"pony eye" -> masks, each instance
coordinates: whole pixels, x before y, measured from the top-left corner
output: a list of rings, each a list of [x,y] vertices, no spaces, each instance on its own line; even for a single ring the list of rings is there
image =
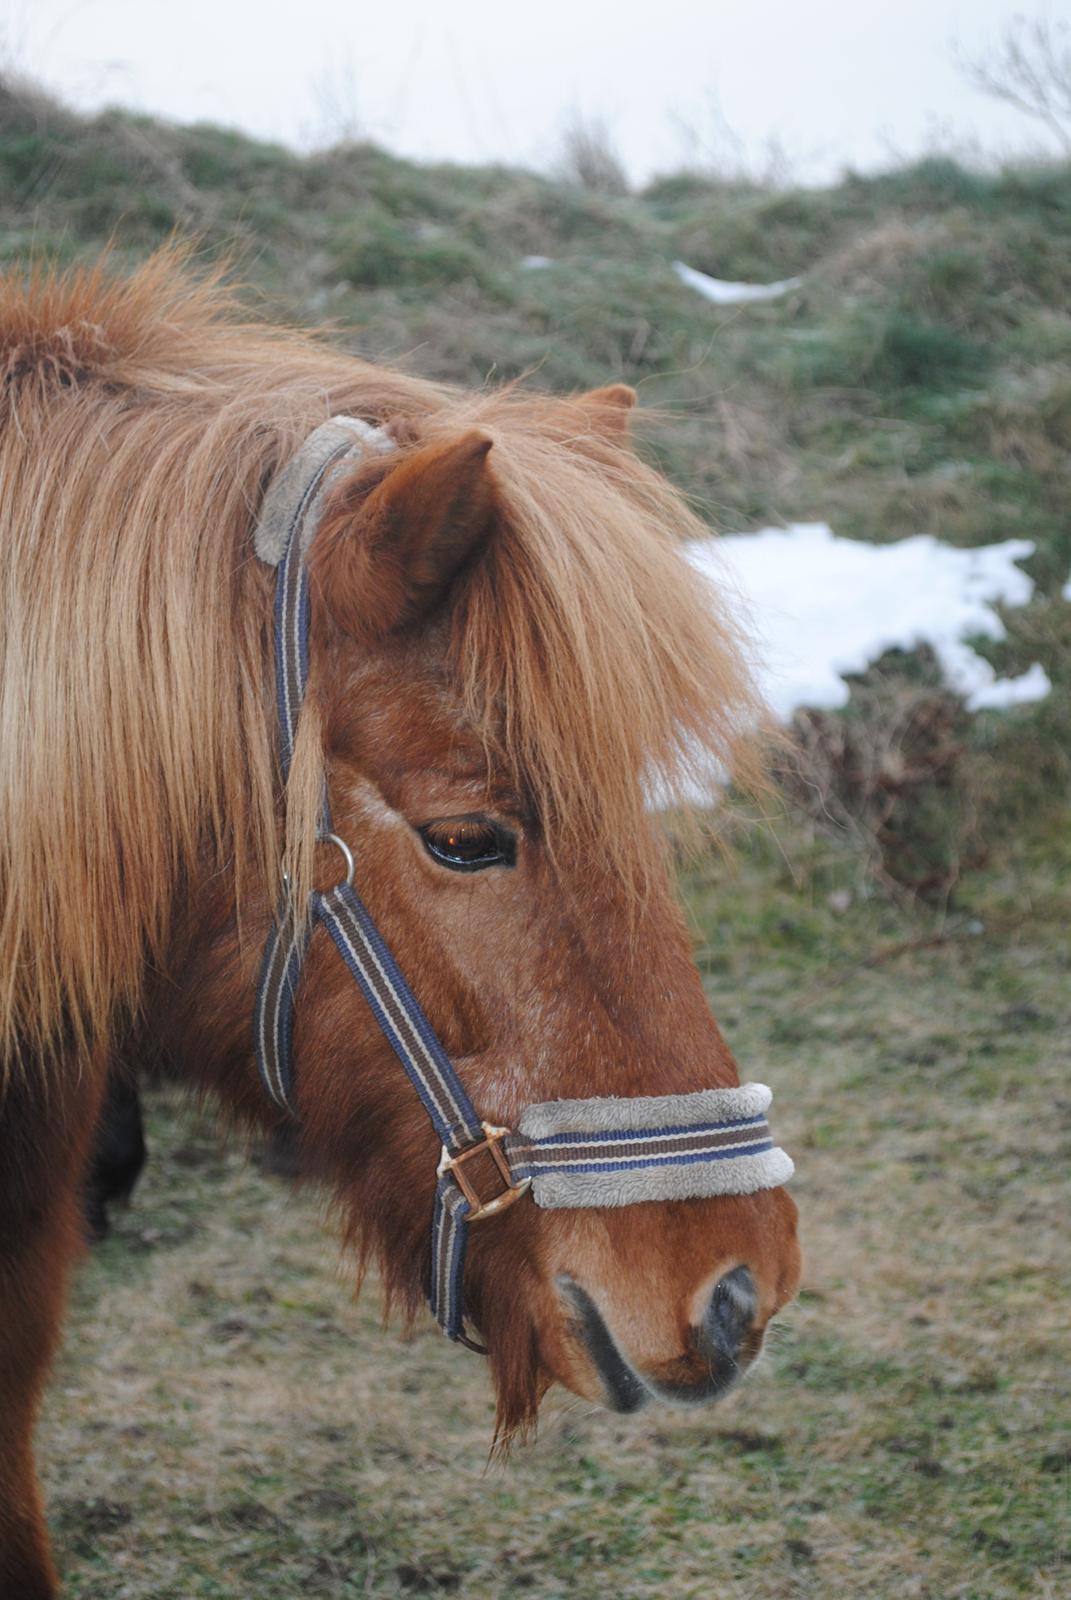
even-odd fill
[[[516,857],[515,840],[509,831],[485,818],[458,818],[429,822],[418,829],[426,849],[433,859],[452,870],[461,871],[476,871],[497,865],[514,866]]]

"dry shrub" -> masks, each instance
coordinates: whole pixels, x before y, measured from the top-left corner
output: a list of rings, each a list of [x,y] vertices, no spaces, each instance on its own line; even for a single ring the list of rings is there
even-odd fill
[[[931,900],[946,899],[963,870],[982,864],[986,854],[977,823],[976,783],[967,740],[970,718],[963,697],[943,685],[934,653],[924,646],[913,652],[891,651],[850,683],[849,703],[842,711],[801,710],[795,714],[779,762],[778,778],[791,800],[819,825],[859,851],[868,872],[887,890]]]
[[[915,223],[896,217],[856,236],[824,259],[821,269],[823,285],[854,296],[869,296],[899,289],[912,264],[942,244],[948,232],[945,223],[927,219]]]
[[[23,74],[0,62],[0,133],[20,132],[49,126],[72,134],[78,129],[80,118],[45,90]]]
[[[601,195],[622,196],[629,192],[629,182],[623,162],[615,148],[607,124],[599,117],[588,118],[577,113],[572,116],[562,132],[559,171],[565,182]]]

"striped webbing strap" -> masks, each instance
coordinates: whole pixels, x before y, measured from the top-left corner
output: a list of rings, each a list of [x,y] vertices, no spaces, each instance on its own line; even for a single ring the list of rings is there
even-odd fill
[[[255,1049],[259,1072],[267,1093],[280,1108],[297,1120],[292,1051],[294,1009],[302,966],[312,928],[317,923],[326,928],[422,1102],[445,1149],[451,1156],[484,1141],[483,1127],[445,1051],[353,886],[347,880],[325,893],[312,894],[308,917],[298,917],[286,893],[266,943],[255,1004]],[[326,482],[358,449],[382,447],[348,419],[336,418],[309,441],[312,471],[290,473],[288,501],[281,510],[286,519],[277,571],[275,609],[275,671],[283,778],[289,776],[309,671],[309,583],[305,561],[309,524],[317,516]],[[436,1190],[430,1299],[433,1313],[451,1339],[463,1337],[461,1289],[468,1200],[449,1171],[439,1177]],[[279,494],[266,506],[260,525],[280,520]],[[330,818],[325,800],[319,836],[330,838]]]
[[[311,922],[325,927],[425,1108],[445,1151],[453,1157],[484,1142],[484,1129],[450,1061],[357,892],[346,881],[325,892],[313,892],[310,905]],[[309,929],[295,934],[292,921],[281,917],[271,932],[265,956],[257,1004],[257,1061],[264,1087],[277,1104],[297,1120],[291,1051],[294,1005]],[[437,1178],[432,1233],[432,1265],[429,1300],[432,1312],[449,1338],[463,1338],[462,1288],[467,1216],[472,1206],[449,1170]]]
[[[296,996],[309,939],[316,925],[324,926],[426,1110],[443,1147],[434,1200],[429,1298],[433,1313],[447,1336],[481,1350],[464,1333],[463,1280],[467,1225],[479,1215],[490,1215],[528,1188],[541,1208],[615,1206],[648,1201],[750,1193],[788,1181],[794,1164],[772,1139],[766,1117],[771,1092],[759,1083],[682,1095],[562,1100],[531,1105],[522,1112],[515,1133],[481,1122],[452,1064],[352,883],[353,861],[347,846],[332,833],[325,796],[319,836],[338,844],[347,861],[346,879],[327,892],[313,891],[306,917],[298,916],[286,894],[268,937],[255,1004],[255,1053],[264,1088],[278,1107],[297,1120],[291,1040]],[[278,568],[275,609],[275,669],[283,776],[289,775],[309,670],[309,593],[304,551],[333,478],[357,452],[391,448],[381,432],[351,418],[334,418],[315,432],[271,487],[257,530],[257,554]],[[481,1159],[480,1151],[493,1156],[501,1192],[487,1200],[466,1174],[465,1158]]]
[[[517,1176],[537,1180],[617,1173],[647,1172],[668,1165],[682,1166],[767,1152],[774,1147],[768,1120],[762,1115],[683,1126],[640,1129],[616,1133],[596,1132],[572,1132],[531,1139],[512,1134],[505,1142],[511,1168]]]
[[[325,894],[313,894],[313,914],[326,928],[422,1102],[445,1151],[452,1157],[484,1141],[484,1129],[454,1068],[362,901],[350,884],[344,882]],[[437,1178],[432,1230],[432,1256],[429,1301],[432,1312],[448,1338],[463,1338],[463,1276],[469,1202],[449,1170]]]

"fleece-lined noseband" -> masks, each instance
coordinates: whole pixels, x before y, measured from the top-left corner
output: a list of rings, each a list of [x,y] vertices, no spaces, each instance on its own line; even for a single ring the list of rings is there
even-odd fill
[[[346,869],[343,881],[326,893],[313,891],[306,916],[300,916],[286,894],[266,945],[255,1006],[255,1055],[265,1088],[274,1102],[296,1120],[291,1044],[294,1008],[308,939],[317,922],[327,930],[426,1109],[442,1145],[434,1204],[429,1302],[446,1336],[482,1351],[464,1332],[463,1277],[467,1226],[503,1211],[529,1190],[535,1203],[548,1208],[607,1206],[753,1192],[783,1184],[793,1173],[793,1162],[772,1140],[766,1116],[772,1092],[760,1083],[667,1096],[561,1100],[532,1105],[524,1109],[514,1131],[481,1120],[447,1055],[353,885],[354,861],[348,845],[332,832],[326,797],[318,837],[339,847]],[[338,415],[317,429],[274,480],[266,496],[255,537],[257,556],[278,569],[275,610],[275,659],[282,773],[288,777],[308,677],[309,593],[305,556],[326,498],[338,480],[368,456],[395,448],[389,434],[360,420]],[[496,1192],[485,1195],[490,1177]]]

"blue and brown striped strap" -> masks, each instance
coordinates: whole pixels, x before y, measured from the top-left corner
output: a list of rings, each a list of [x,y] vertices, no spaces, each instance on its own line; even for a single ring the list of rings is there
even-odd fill
[[[351,886],[344,883],[325,893],[312,894],[312,916],[326,928],[421,1100],[443,1145],[453,1155],[483,1140],[482,1124],[451,1062],[359,896]]]
[[[553,1102],[527,1107],[518,1130],[505,1141],[505,1153],[515,1180],[530,1179],[536,1203],[545,1208],[624,1205],[647,1201],[748,1193],[784,1183],[794,1170],[787,1154],[774,1143],[766,1114],[771,1092],[760,1084],[674,1096],[609,1098]]]
[[[297,990],[311,929],[307,919],[296,920],[290,900],[286,896],[270,929],[260,970],[254,1012],[256,1061],[264,1088],[277,1107],[296,1121],[292,1057],[292,1032]]]
[[[362,901],[350,885],[344,882],[326,893],[315,892],[310,906],[313,920],[325,927],[417,1093],[445,1150],[455,1155],[484,1141],[483,1127],[452,1065]],[[258,1008],[258,1061],[265,1084],[277,1103],[295,1115],[290,1053],[290,1040],[297,983],[308,935],[282,932],[273,945],[277,959],[265,965]],[[463,1272],[469,1202],[449,1171],[438,1178],[434,1208],[429,1299],[433,1313],[450,1339],[463,1339]]]
[[[484,1141],[483,1126],[452,1064],[361,899],[352,886],[344,882],[327,892],[312,895],[312,915],[325,927],[417,1093],[445,1150],[452,1156]],[[463,1339],[463,1276],[469,1202],[449,1171],[438,1177],[433,1218],[429,1302],[433,1314],[448,1338]]]
[[[274,615],[274,654],[280,766],[284,784],[288,782],[309,674],[310,597],[305,557],[328,492],[335,480],[369,453],[383,453],[394,446],[386,433],[357,418],[335,416],[315,430],[267,489],[254,541],[258,556],[277,568]],[[295,992],[309,936],[309,918],[297,916],[285,890],[266,944],[258,984],[255,1011],[256,1060],[264,1088],[277,1106],[295,1118],[291,1038]],[[330,833],[330,816],[325,795],[319,830],[321,838]]]
[[[369,454],[386,453],[395,447],[388,434],[359,419],[337,415],[317,428],[269,487],[258,524],[255,544],[260,557],[278,568],[275,605],[275,673],[280,732],[280,759],[284,781],[289,777],[300,713],[308,683],[309,665],[309,597],[305,558],[330,491],[339,480]]]

